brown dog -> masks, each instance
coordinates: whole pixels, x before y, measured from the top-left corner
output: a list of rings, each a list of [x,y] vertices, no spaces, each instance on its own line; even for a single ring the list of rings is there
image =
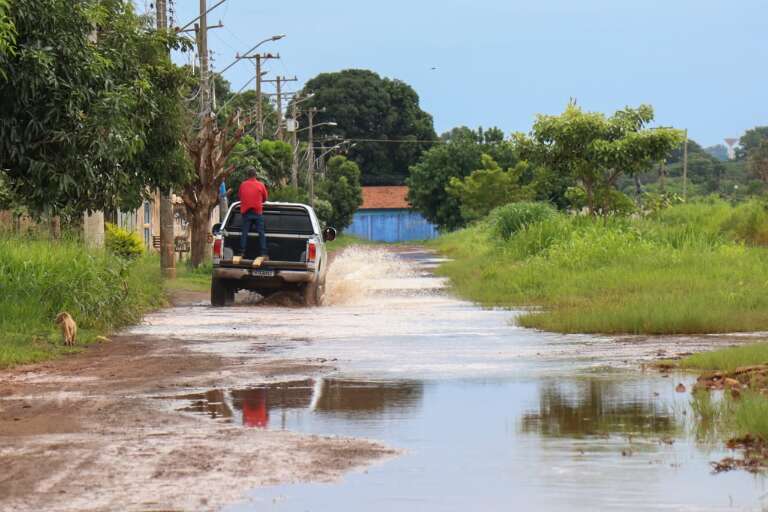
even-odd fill
[[[76,341],[77,329],[76,323],[70,314],[66,312],[60,312],[56,318],[55,323],[60,326],[64,340],[65,345],[74,345]]]

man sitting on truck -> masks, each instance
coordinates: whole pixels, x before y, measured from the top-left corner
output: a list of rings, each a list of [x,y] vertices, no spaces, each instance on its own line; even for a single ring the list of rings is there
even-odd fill
[[[258,180],[258,174],[257,169],[251,166],[246,169],[247,180],[243,181],[239,188],[238,194],[240,201],[240,209],[242,217],[241,238],[241,249],[240,256],[243,257],[246,255],[248,236],[252,224],[255,224],[259,237],[259,253],[257,258],[253,262],[254,267],[261,266],[263,262],[268,260],[266,235],[265,230],[265,224],[263,214],[263,204],[268,198],[268,192],[266,187],[262,182]]]

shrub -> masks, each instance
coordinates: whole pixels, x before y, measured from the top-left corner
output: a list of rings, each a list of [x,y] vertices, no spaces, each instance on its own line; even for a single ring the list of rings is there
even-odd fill
[[[105,245],[108,251],[123,258],[132,259],[140,256],[144,254],[144,246],[140,237],[134,232],[130,232],[115,225],[110,223],[106,224],[105,241]]]
[[[547,203],[537,202],[519,202],[508,204],[497,208],[491,212],[489,217],[492,228],[492,234],[506,240],[526,226],[543,221],[556,215],[557,213],[553,207]]]
[[[730,238],[739,241],[752,245],[768,245],[768,213],[766,203],[757,200],[753,200],[736,207],[728,218],[721,224],[721,231]]]

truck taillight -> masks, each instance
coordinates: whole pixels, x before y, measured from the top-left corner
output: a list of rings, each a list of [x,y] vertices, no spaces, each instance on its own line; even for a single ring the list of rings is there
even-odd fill
[[[216,258],[220,258],[222,257],[223,245],[223,239],[218,237],[214,239],[213,250],[213,257]]]
[[[311,262],[315,261],[317,256],[317,247],[316,242],[312,241],[308,241],[308,248],[307,252],[308,256],[307,261]]]

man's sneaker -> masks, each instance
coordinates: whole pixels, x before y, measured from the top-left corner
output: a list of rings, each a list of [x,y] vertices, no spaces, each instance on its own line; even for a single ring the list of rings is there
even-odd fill
[[[262,256],[260,256],[253,260],[252,266],[255,267],[260,267],[265,260],[266,259]]]
[[[241,263],[242,257],[240,256],[233,256],[232,261],[233,264],[237,264],[236,265]]]

